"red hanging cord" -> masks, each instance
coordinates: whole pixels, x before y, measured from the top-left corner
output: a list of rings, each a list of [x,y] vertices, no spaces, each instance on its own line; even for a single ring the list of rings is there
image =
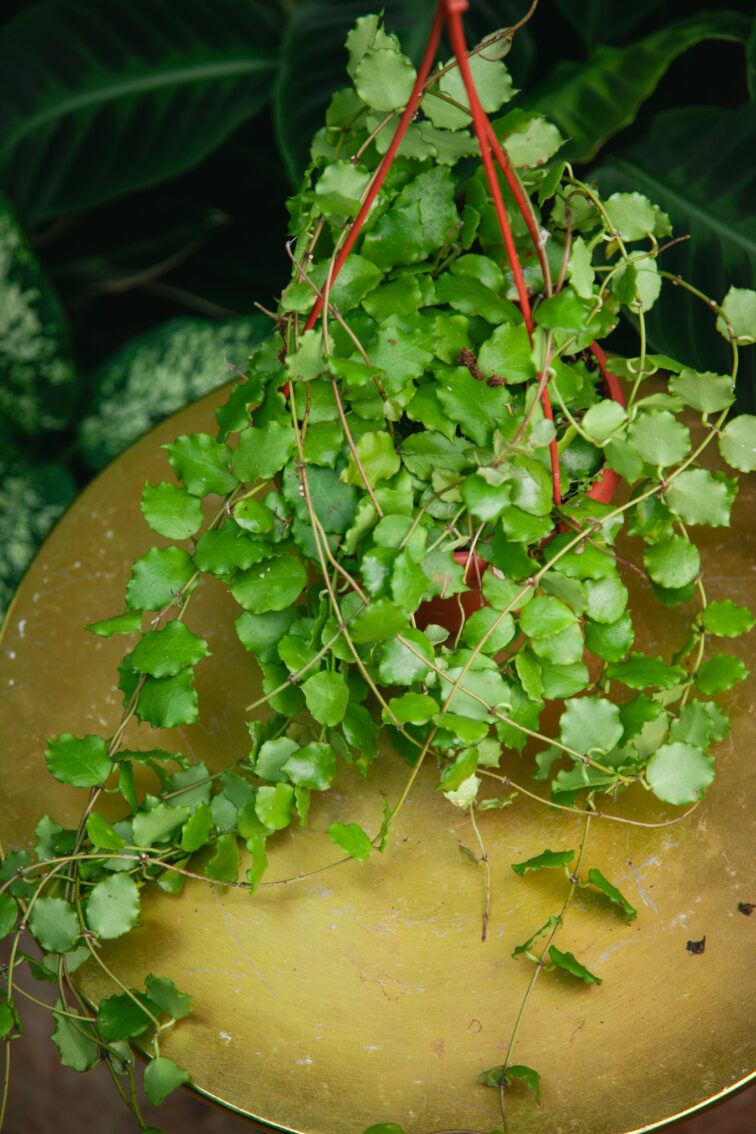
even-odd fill
[[[532,344],[534,327],[531,307],[512,233],[492,157],[492,144],[498,151],[497,156],[508,181],[511,177],[517,187],[516,199],[522,211],[521,192],[479,99],[470,68],[460,13],[468,8],[467,0],[444,0],[447,14],[447,27],[452,48],[465,86],[488,185],[491,191],[498,220],[519,299],[528,336]],[[549,444],[554,504],[561,504],[561,487],[559,461],[556,437]],[[540,395],[544,416],[553,423],[553,413],[548,393],[545,387]],[[526,222],[539,251],[538,235],[528,209],[524,208],[523,217],[527,213]]]
[[[331,280],[335,280],[358,236],[365,219],[383,183],[410,122],[416,111],[437,50],[442,26],[446,22],[451,44],[466,90],[482,160],[518,296],[528,336],[532,345],[534,325],[531,306],[515,244],[494,165],[492,151],[501,168],[524,218],[540,260],[539,235],[516,178],[479,100],[470,69],[460,14],[468,8],[468,0],[439,0],[426,49],[408,102],[402,114],[395,133],[372,181],[367,195],[352,225],[349,233],[334,263]],[[557,443],[555,437],[549,444],[552,474],[553,498],[556,505],[562,501]],[[305,331],[313,328],[322,310],[324,299],[318,296],[304,327]],[[544,416],[553,423],[553,413],[548,393],[545,387],[540,396]]]

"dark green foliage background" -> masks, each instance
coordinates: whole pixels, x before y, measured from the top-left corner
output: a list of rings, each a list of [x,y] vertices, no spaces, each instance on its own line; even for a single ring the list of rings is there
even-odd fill
[[[179,5],[157,0],[9,0],[0,19],[0,364],[0,617],[41,538],[94,472],[163,416],[226,380],[225,358],[244,369],[248,349],[267,331],[253,304],[272,305],[290,270],[285,251],[286,197],[294,190],[332,90],[346,84],[344,38],[356,17],[376,7],[367,0],[185,0]],[[637,188],[669,212],[676,234],[691,236],[664,253],[663,264],[721,300],[730,285],[756,286],[756,25],[750,0],[731,0],[725,11],[691,1],[541,0],[531,23],[519,33],[507,62],[526,103],[553,117],[570,141],[565,155],[606,193]],[[668,286],[647,321],[653,347],[701,369],[722,367],[723,339],[702,329],[683,293]],[[385,17],[414,59],[420,55],[433,13],[433,0],[387,1]],[[469,43],[525,14],[525,0],[472,0],[467,25]],[[745,352],[738,389],[741,409],[754,410],[753,352]]]

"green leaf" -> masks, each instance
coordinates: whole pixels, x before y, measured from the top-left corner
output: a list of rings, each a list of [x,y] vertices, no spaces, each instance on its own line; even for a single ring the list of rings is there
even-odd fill
[[[255,810],[258,817],[265,826],[274,830],[284,829],[291,822],[292,810],[294,803],[294,788],[288,783],[278,783],[274,786],[263,786],[258,789],[255,802]]]
[[[325,167],[315,186],[314,195],[317,207],[327,216],[345,216],[353,218],[357,216],[361,203],[360,199],[364,193],[370,181],[370,173],[364,166],[357,166],[349,162],[335,161]],[[320,367],[322,371],[322,333],[314,330],[305,333],[305,339],[308,334],[320,336]],[[290,372],[292,377],[299,377],[307,380],[307,374]]]
[[[743,345],[756,342],[756,290],[731,286],[721,305],[724,315],[719,317],[717,321],[717,330],[727,338],[732,338],[737,342]]]
[[[512,112],[503,119],[495,120],[492,124],[496,133],[500,136],[502,125],[511,120],[511,114],[522,114],[526,119],[518,128],[504,134],[503,139],[508,157],[515,167],[529,169],[542,165],[558,151],[565,142],[556,126],[541,116],[532,117],[525,112]],[[573,243],[573,252],[578,242]],[[572,278],[574,284],[574,274]]]
[[[135,991],[132,997],[126,993],[112,996],[100,1001],[97,1013],[97,1029],[104,1040],[109,1043],[133,1038],[143,1034],[150,1026],[154,1026],[151,1016],[159,1016],[159,1009],[148,997]]]
[[[496,327],[492,335],[481,346],[478,355],[478,365],[481,372],[486,378],[497,377],[503,378],[509,384],[516,384],[528,381],[535,376],[535,365],[533,361],[529,338],[524,323],[504,323]]]
[[[622,615],[626,607],[629,595],[626,587],[618,578],[611,576],[605,579],[597,580],[589,580],[585,582],[586,612],[588,616],[598,622],[610,624],[617,621]]]
[[[469,276],[443,273],[436,282],[436,295],[438,303],[447,303],[455,310],[467,315],[479,315],[494,326],[504,323],[519,323],[519,312],[511,301],[498,295],[479,280]]]
[[[591,253],[582,237],[578,236],[573,240],[568,262],[568,273],[573,287],[579,296],[586,298],[592,298],[594,282],[594,271]]]
[[[32,896],[36,888],[35,883],[27,879],[22,873],[33,861],[31,855],[26,851],[11,851],[4,855],[0,863],[0,883],[6,884],[3,890],[17,897],[27,899]]]
[[[475,611],[466,618],[462,631],[462,642],[472,648],[476,648],[480,643],[480,648],[484,654],[495,654],[509,644],[515,636],[515,625],[513,617],[508,614],[503,616],[489,605]]]
[[[754,618],[749,609],[734,603],[729,598],[722,601],[713,601],[701,612],[700,619],[707,632],[724,637],[735,637],[750,630],[754,624]]]
[[[118,873],[93,886],[85,905],[85,914],[88,927],[103,939],[108,940],[122,936],[138,924],[140,909],[139,891],[136,884],[127,874]]]
[[[389,698],[388,709],[383,711],[384,719],[392,723],[397,722],[401,724],[408,722],[415,724],[422,724],[432,719],[438,711],[438,703],[430,696],[409,691],[400,696]]]
[[[169,462],[189,493],[200,498],[210,493],[224,495],[234,489],[238,482],[236,476],[230,471],[234,455],[226,444],[217,441],[209,435],[201,433],[181,436],[171,443],[163,446],[169,454]]]
[[[627,416],[626,409],[614,401],[605,399],[591,406],[583,417],[582,425],[591,438],[599,444],[603,443],[624,424]]]
[[[321,742],[313,742],[293,752],[281,766],[292,783],[314,790],[324,790],[329,787],[336,773],[336,756],[331,746]]]
[[[10,1004],[4,1001],[0,1000],[0,1038],[7,1039],[17,1026],[17,1018],[14,1007]]]
[[[86,827],[87,835],[95,846],[110,850],[119,850],[125,845],[125,841],[98,812],[94,811],[87,818]]]
[[[561,62],[552,68],[544,81],[527,96],[527,105],[539,110],[558,125],[563,135],[570,140],[563,154],[570,161],[589,161],[607,140],[634,121],[638,110],[653,92],[671,64],[679,54],[706,38],[743,39],[747,34],[747,20],[739,13],[727,11],[695,14],[686,19],[670,24],[638,41],[622,47],[600,46],[577,62]]]
[[[670,392],[682,398],[686,404],[703,413],[717,412],[726,409],[734,400],[732,377],[709,372],[703,373],[687,368],[670,378],[668,385]]]
[[[3,892],[0,896],[0,941],[4,938],[11,932],[15,925],[19,912],[18,902],[7,892]]]
[[[637,911],[627,900],[618,889],[611,884],[597,868],[591,868],[588,872],[588,883],[581,883],[581,887],[590,884],[598,888],[614,903],[618,905],[624,912],[628,923],[637,918]]]
[[[145,987],[147,995],[160,1009],[173,1019],[180,1019],[186,1017],[192,1010],[192,997],[179,991],[172,979],[159,977],[149,974],[145,980]]]
[[[552,944],[549,949],[549,957],[552,964],[589,984],[602,984],[602,979],[593,974],[575,958],[574,954],[568,951],[562,952]]]
[[[630,193],[614,193],[604,203],[614,230],[624,241],[634,241],[653,234],[656,222],[656,213],[653,204],[644,196],[637,192]]]
[[[144,1071],[143,1082],[145,1095],[149,1103],[156,1106],[160,1105],[168,1094],[176,1088],[189,1081],[189,1074],[168,1058],[160,1056],[151,1059],[147,1064]]]
[[[237,570],[244,570],[263,560],[272,556],[275,552],[273,546],[255,541],[245,535],[234,522],[226,521],[222,529],[203,532],[198,540],[193,557],[194,565],[198,570],[224,577],[232,574]]]
[[[243,481],[253,483],[260,479],[266,480],[278,473],[294,452],[296,445],[296,437],[293,427],[287,424],[283,425],[274,420],[260,428],[247,428],[241,433],[237,447],[233,454],[233,467],[235,472]]]
[[[305,470],[307,485],[315,514],[326,532],[344,533],[354,521],[358,495],[354,487],[342,482],[336,472],[330,469],[308,466]],[[311,523],[308,507],[302,496],[302,488],[298,477],[289,465],[284,475],[284,494],[291,502],[296,512],[309,528]]]
[[[695,580],[700,570],[700,555],[695,545],[682,536],[674,536],[669,539],[661,541],[647,548],[644,553],[644,564],[650,577],[663,587],[680,587]]]
[[[502,1086],[511,1086],[513,1080],[522,1082],[535,1093],[537,1101],[541,1101],[542,1096],[539,1073],[526,1065],[501,1065],[482,1072],[478,1076],[478,1082],[484,1085],[498,1088]]]
[[[177,596],[190,581],[195,573],[195,568],[189,555],[184,549],[176,547],[153,548],[134,562],[126,591],[127,604],[131,609],[153,611],[159,611],[173,603]]]
[[[331,726],[338,724],[343,718],[349,699],[349,689],[344,679],[340,674],[323,670],[306,679],[302,684],[302,689],[309,710],[319,723]]]
[[[170,806],[185,806],[194,808],[209,801],[211,792],[210,774],[206,765],[200,761],[178,771],[171,776],[167,785],[171,796],[167,801]],[[178,755],[172,759],[180,759]]]
[[[491,112],[497,111],[503,103],[509,100],[514,92],[508,70],[501,60],[477,54],[469,57],[469,67],[475,87],[484,110]],[[423,110],[436,126],[455,130],[470,122],[470,114],[433,95],[434,86],[421,102]],[[438,80],[438,89],[452,98],[463,107],[469,107],[466,89],[458,68],[454,67]]]
[[[560,739],[566,746],[582,755],[594,753],[606,753],[616,746],[622,738],[623,731],[618,707],[602,697],[581,697],[570,700],[566,706],[560,719]]]
[[[309,464],[324,465],[332,468],[342,449],[344,438],[343,427],[337,422],[323,421],[309,425],[304,442],[304,461]]]
[[[67,953],[75,947],[82,929],[76,912],[72,904],[58,898],[43,896],[38,898],[31,908],[28,923],[32,935],[46,953]]]
[[[511,706],[511,690],[496,669],[469,669],[462,679],[461,684],[452,696],[448,708],[449,712],[481,721],[490,721],[489,707],[493,709],[500,707],[507,711]],[[462,674],[462,666],[454,666],[448,670],[445,676],[450,680],[444,683],[447,692]]]
[[[644,689],[653,687],[668,691],[686,680],[688,676],[687,671],[679,666],[666,664],[661,658],[647,656],[641,653],[632,653],[626,661],[614,662],[607,667],[606,674],[610,680],[618,680],[632,689]]]
[[[239,866],[241,862],[238,841],[235,834],[228,832],[219,835],[215,848],[215,853],[205,866],[204,873],[207,878],[226,884],[234,883],[237,878]]]
[[[212,828],[212,813],[206,803],[200,803],[184,824],[181,837],[181,849],[189,853],[195,852],[208,842]]]
[[[422,680],[427,676],[429,669],[428,663],[434,661],[434,651],[428,640],[422,632],[413,628],[403,630],[401,641],[394,637],[390,638],[381,648],[379,656],[379,679],[386,684],[408,685],[417,680]],[[410,649],[406,643],[411,643],[417,653]]]
[[[261,778],[271,783],[282,783],[287,781],[287,775],[281,769],[288,758],[300,748],[297,742],[291,738],[283,736],[262,743],[255,762],[255,772]]]
[[[667,503],[674,513],[687,523],[697,523],[715,526],[730,525],[730,495],[727,484],[717,479],[709,470],[699,469],[686,469],[677,476],[664,494]]]
[[[410,61],[396,51],[380,48],[365,53],[357,67],[354,76],[355,87],[358,95],[366,104],[376,110],[387,111],[403,108],[409,99],[416,76],[416,72]]]
[[[155,728],[171,728],[179,725],[195,723],[199,714],[197,693],[192,684],[192,671],[188,670],[173,677],[160,678],[146,677],[136,707],[136,714],[139,720],[148,722]]]
[[[567,287],[551,298],[543,300],[534,312],[534,319],[537,325],[554,330],[572,332],[580,332],[585,326],[588,312],[590,308],[588,302],[577,295],[571,287]]]
[[[700,748],[684,742],[675,742],[662,745],[652,756],[646,768],[646,777],[655,796],[662,801],[677,805],[682,805],[700,799],[704,790],[714,780],[714,760]]]
[[[443,245],[460,222],[454,201],[455,185],[449,169],[432,168],[420,174],[404,186],[391,209],[384,213],[365,236],[361,253],[384,271],[398,264],[406,264],[418,262]],[[370,350],[372,361],[385,368],[386,364],[380,354]],[[501,300],[500,307],[517,313],[516,307]]]
[[[690,434],[688,429],[667,410],[660,410],[639,414],[629,428],[629,440],[643,460],[653,467],[666,467],[684,459],[690,449]]]
[[[85,625],[85,629],[92,633],[105,638],[109,638],[115,634],[140,632],[142,623],[142,616],[141,611],[135,610],[126,612],[116,617]]]
[[[63,733],[58,737],[49,741],[45,756],[47,767],[51,775],[61,782],[77,787],[97,787],[106,780],[113,766],[104,741],[101,737],[90,734],[83,738],[78,738],[69,733]]]
[[[744,472],[756,470],[756,416],[743,414],[727,423],[720,434],[718,441],[721,454],[730,466]]]
[[[522,611],[520,615],[520,625],[523,632],[532,638],[544,638],[549,637],[577,624],[577,617],[573,610],[554,596],[548,595],[536,595],[533,599]]]
[[[511,397],[503,386],[488,387],[487,383],[475,378],[465,366],[459,366],[453,369],[444,369],[437,372],[440,380],[436,388],[437,397],[452,421],[458,422],[466,434],[480,446],[490,443],[494,430],[501,424]]]
[[[295,607],[280,611],[273,611],[262,614],[253,614],[247,611],[237,619],[235,625],[237,634],[245,649],[253,651],[262,662],[271,661],[277,656],[277,644],[285,635],[297,615]]]
[[[327,833],[333,843],[339,847],[350,857],[363,861],[369,859],[372,849],[372,845],[368,836],[362,828],[356,823],[344,824],[336,822],[327,827]]]
[[[371,488],[377,481],[389,478],[399,471],[400,459],[394,447],[391,437],[387,433],[368,431],[358,440],[355,446],[356,456],[359,460],[362,470],[358,467],[355,455],[350,453],[347,467],[341,475],[341,479],[346,483],[361,488],[365,485],[362,472]]]
[[[698,670],[695,679],[696,687],[704,694],[711,695],[731,688],[739,681],[744,679],[747,675],[748,671],[743,661],[737,657],[720,653],[702,664]]]
[[[246,609],[256,614],[284,610],[295,602],[307,582],[307,573],[301,561],[293,555],[287,553],[277,555],[235,576],[230,589],[237,602]]]
[[[394,638],[408,628],[408,614],[399,604],[388,598],[378,598],[370,603],[369,607],[357,616],[350,625],[349,633],[354,643],[363,643],[373,641],[384,641]]]
[[[729,720],[726,715],[715,702],[704,702],[697,700],[690,700],[682,707],[678,718],[672,721],[668,736],[669,741],[682,741],[704,749],[711,744],[723,740],[729,732]]]
[[[516,946],[512,953],[512,957],[516,959],[519,956],[524,954],[529,956],[533,960],[537,960],[531,953],[532,946],[540,937],[550,929],[560,925],[562,920],[560,915],[550,915],[544,924],[539,927],[526,941]]]
[[[166,482],[154,486],[147,484],[143,491],[141,510],[149,526],[158,533],[172,539],[183,540],[189,538],[197,532],[203,523],[203,513],[200,501],[179,486]]]
[[[133,819],[133,841],[136,846],[148,847],[160,843],[168,842],[173,834],[189,817],[190,811],[189,806],[171,806],[161,802],[148,811],[140,811]]]
[[[87,1071],[96,1064],[100,1057],[100,1046],[95,1042],[93,1029],[88,1025],[72,1021],[64,1014],[63,1005],[59,998],[52,1012],[56,1025],[51,1038],[59,1050],[62,1065],[79,1072]]]
[[[575,854],[575,850],[557,851],[545,850],[538,855],[519,863],[511,864],[513,871],[521,877],[530,871],[535,871],[545,868],[568,867]]]
[[[133,668],[138,672],[160,678],[177,675],[188,666],[194,666],[201,658],[209,656],[210,652],[205,641],[190,631],[183,622],[176,619],[172,621],[163,629],[147,632],[130,655]]]

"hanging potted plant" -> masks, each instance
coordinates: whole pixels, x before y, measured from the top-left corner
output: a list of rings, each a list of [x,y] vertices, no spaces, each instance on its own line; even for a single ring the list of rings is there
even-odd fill
[[[292,278],[272,316],[271,332],[217,414],[218,432],[181,435],[164,448],[175,479],[145,486],[141,509],[152,530],[176,543],[151,548],[133,563],[123,612],[89,625],[95,635],[128,637],[118,677],[124,716],[105,736],[62,734],[50,740],[45,757],[52,777],[89,791],[77,828],[47,827],[43,852],[8,854],[3,865],[0,922],[6,934],[28,928],[60,983],[55,1039],[65,1056],[73,1036],[89,1045],[85,1062],[126,1060],[130,1041],[155,1043],[143,1077],[149,1101],[158,1101],[187,1074],[159,1052],[161,1029],[189,1011],[189,1002],[168,977],[151,977],[144,989],[123,988],[94,1005],[77,1000],[75,969],[85,959],[101,964],[99,942],[126,935],[138,922],[140,889],[153,881],[178,890],[187,875],[255,892],[266,876],[266,848],[283,830],[306,823],[311,799],[338,783],[340,767],[350,763],[366,776],[388,745],[407,761],[406,785],[397,798],[379,801],[382,820],[372,832],[353,822],[332,822],[324,835],[348,861],[381,853],[421,768],[433,763],[449,806],[467,812],[485,863],[476,816],[538,794],[500,772],[503,752],[523,753],[521,774],[551,784],[546,805],[590,820],[631,792],[647,791],[666,804],[692,809],[715,776],[712,747],[727,734],[727,714],[712,698],[744,677],[744,664],[717,644],[750,628],[752,615],[726,598],[709,601],[701,579],[695,525],[728,525],[737,478],[701,463],[711,445],[735,472],[754,468],[754,417],[731,415],[739,347],[754,340],[755,292],[734,288],[719,302],[666,274],[663,253],[672,235],[666,214],[639,192],[603,196],[560,159],[557,128],[516,105],[504,58],[515,29],[493,35],[468,54],[455,5],[441,5],[418,73],[374,15],[360,19],[347,40],[351,85],[334,96],[302,188],[290,204]],[[222,776],[149,742],[148,729],[196,724],[201,715],[192,676],[211,648],[192,628],[190,597],[206,576],[221,580],[238,609],[236,631],[264,693],[250,707],[251,748]],[[686,288],[732,346],[731,372],[700,373],[648,352],[643,320],[664,285]],[[585,870],[581,850],[549,850],[513,865],[517,874],[564,867],[569,882],[563,906],[513,952],[534,962],[533,974],[554,968],[585,984],[601,983],[558,936],[577,887],[588,887],[632,920],[634,907],[598,866]],[[636,650],[625,576],[639,573],[660,605],[694,604],[687,641],[669,658]],[[504,1062],[481,1073],[481,1082],[502,1089],[520,1081],[540,1094],[539,1072],[513,1059],[520,1014]],[[610,337],[624,314],[639,337],[628,357],[616,358]],[[121,793],[124,817],[109,823],[100,807],[106,790]],[[445,20],[454,58],[431,70]],[[18,1016],[12,994],[0,1007],[3,1030],[12,1035]],[[143,746],[124,747],[124,732],[135,720],[145,727]],[[146,794],[141,786],[145,766],[158,778]],[[9,967],[11,994],[18,936]]]

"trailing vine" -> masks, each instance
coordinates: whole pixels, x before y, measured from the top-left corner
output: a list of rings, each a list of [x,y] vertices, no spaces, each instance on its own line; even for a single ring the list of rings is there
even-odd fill
[[[534,965],[503,1064],[481,1072],[480,1082],[501,1092],[516,1081],[542,1093],[539,1072],[514,1061],[517,1038],[539,974],[555,968],[588,985],[602,983],[570,950],[566,913],[579,887],[590,887],[631,921],[637,912],[590,858],[589,827],[601,821],[634,822],[617,813],[624,792],[645,790],[688,815],[714,777],[713,746],[727,735],[728,717],[715,698],[745,676],[743,661],[715,645],[750,629],[753,616],[730,600],[707,597],[691,527],[728,525],[738,481],[701,463],[712,444],[735,472],[754,469],[755,418],[730,415],[740,346],[754,341],[756,292],[733,288],[717,302],[662,268],[671,233],[666,214],[638,192],[602,196],[556,156],[562,140],[554,125],[516,105],[490,122],[514,94],[504,61],[514,29],[495,33],[467,54],[457,13],[447,17],[455,59],[432,71],[446,8],[441,5],[419,73],[374,16],[361,18],[347,39],[351,85],[334,96],[301,190],[290,203],[292,277],[274,313],[271,331],[217,413],[218,434],[181,435],[165,447],[175,480],[145,486],[141,508],[149,528],[173,543],[151,548],[132,565],[123,612],[87,626],[94,635],[125,635],[130,645],[118,669],[124,711],[111,736],[62,734],[50,740],[44,757],[52,777],[88,792],[78,827],[69,830],[45,815],[37,826],[35,853],[9,851],[0,870],[0,932],[13,935],[0,1010],[0,1031],[10,1040],[19,1026],[15,972],[20,963],[58,988],[54,1037],[64,1064],[82,1071],[104,1060],[141,1130],[148,1130],[135,1093],[132,1044],[148,1054],[143,1089],[154,1104],[189,1076],[160,1050],[161,1035],[191,1011],[191,1001],[162,970],[139,988],[125,987],[98,948],[137,926],[143,886],[179,893],[186,878],[255,891],[268,883],[266,845],[291,824],[306,826],[312,794],[329,790],[346,763],[366,775],[388,745],[408,762],[406,787],[396,800],[378,803],[375,830],[334,821],[325,833],[343,862],[381,852],[422,765],[436,764],[439,791],[469,815],[476,850],[461,849],[487,871],[480,937],[486,938],[492,878],[476,814],[515,804],[519,795],[584,817],[580,847],[549,849],[511,867],[518,874],[563,868],[568,880],[563,905],[512,952]],[[185,755],[153,745],[147,730],[194,724],[201,715],[192,673],[210,654],[210,645],[191,629],[191,596],[208,576],[222,581],[239,609],[235,632],[262,677],[263,697],[249,706],[250,749],[219,775]],[[700,373],[647,350],[645,316],[664,286],[685,287],[733,347],[729,374]],[[667,660],[634,648],[635,630],[623,573],[639,573],[662,605],[694,604],[688,637]],[[74,974],[84,962],[103,968],[114,992],[93,1006],[82,998]],[[623,314],[638,331],[637,354],[618,359],[609,338]],[[120,795],[124,817],[109,823],[100,811],[105,793]],[[517,782],[497,770],[504,750],[523,756]],[[133,720],[144,726],[144,747],[126,747],[123,736]],[[141,795],[134,776],[139,767],[152,772],[155,790]],[[560,705],[556,730],[540,727],[544,707]],[[40,945],[41,961],[20,950],[24,930]],[[528,775],[550,786],[548,799],[526,784]],[[630,487],[629,498],[611,496],[620,476]],[[621,529],[633,550],[615,547]]]

